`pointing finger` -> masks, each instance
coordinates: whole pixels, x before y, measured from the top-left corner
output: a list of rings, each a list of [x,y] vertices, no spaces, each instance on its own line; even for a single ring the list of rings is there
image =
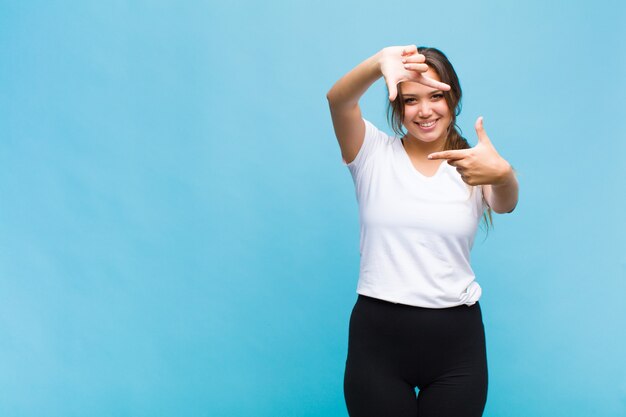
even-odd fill
[[[428,155],[428,159],[434,160],[443,159],[456,160],[464,158],[467,154],[466,150],[450,150],[446,151],[436,152]]]
[[[458,170],[464,170],[468,168],[468,164],[466,160],[464,159],[448,159],[447,162],[450,165],[454,167]]]

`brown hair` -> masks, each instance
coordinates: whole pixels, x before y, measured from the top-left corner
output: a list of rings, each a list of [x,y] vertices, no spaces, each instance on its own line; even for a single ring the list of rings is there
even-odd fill
[[[452,65],[444,53],[435,48],[427,47],[418,47],[418,53],[424,55],[426,59],[425,63],[440,77],[441,82],[448,84],[451,87],[449,91],[443,91],[444,98],[452,114],[447,136],[443,150],[447,150],[466,149],[471,147],[466,139],[461,135],[461,131],[456,122],[456,117],[460,114],[462,106],[461,107],[462,91],[458,77]],[[398,87],[398,97],[392,102],[388,100],[387,115],[389,124],[395,133],[400,136],[404,136],[406,133],[403,128],[404,110],[404,100],[402,94],[401,83]],[[483,217],[487,230],[492,223],[491,209],[489,207],[483,215]]]

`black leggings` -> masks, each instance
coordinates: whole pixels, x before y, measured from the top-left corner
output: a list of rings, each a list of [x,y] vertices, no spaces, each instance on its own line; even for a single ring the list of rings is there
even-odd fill
[[[397,304],[359,295],[350,320],[349,343],[344,382],[344,393],[349,414],[353,417],[482,417],[487,395],[487,368],[484,329],[479,304],[441,309],[431,309]],[[420,390],[416,397],[415,391],[416,387]]]

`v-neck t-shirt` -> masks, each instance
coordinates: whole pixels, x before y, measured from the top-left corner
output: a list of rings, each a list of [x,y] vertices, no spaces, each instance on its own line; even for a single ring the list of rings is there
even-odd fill
[[[357,293],[391,302],[429,308],[446,308],[464,304],[473,305],[483,293],[470,264],[470,255],[479,222],[486,207],[480,186],[468,186],[454,167],[443,161],[433,176],[426,176],[415,169],[399,137],[388,136],[364,119],[366,129],[364,141],[355,159],[346,165],[353,178],[359,210],[360,228],[360,268]]]

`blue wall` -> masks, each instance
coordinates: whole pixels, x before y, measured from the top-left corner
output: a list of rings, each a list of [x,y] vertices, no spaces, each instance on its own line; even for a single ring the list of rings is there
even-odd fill
[[[207,2],[195,1],[78,1],[0,1],[0,416],[345,416],[342,387],[349,315],[354,302],[358,268],[358,217],[351,177],[341,162],[324,95],[339,76],[384,46],[413,43],[436,46],[448,53],[460,76],[465,95],[460,124],[472,143],[476,141],[472,122],[481,114],[494,145],[517,169],[523,191],[515,214],[496,217],[494,230],[477,238],[472,258],[481,285],[490,364],[490,392],[485,416],[626,416],[626,258],[624,213],[626,58],[626,7],[622,1],[568,2],[449,2],[441,3],[352,1]],[[385,92],[380,81],[363,99],[364,115],[384,129]]]

